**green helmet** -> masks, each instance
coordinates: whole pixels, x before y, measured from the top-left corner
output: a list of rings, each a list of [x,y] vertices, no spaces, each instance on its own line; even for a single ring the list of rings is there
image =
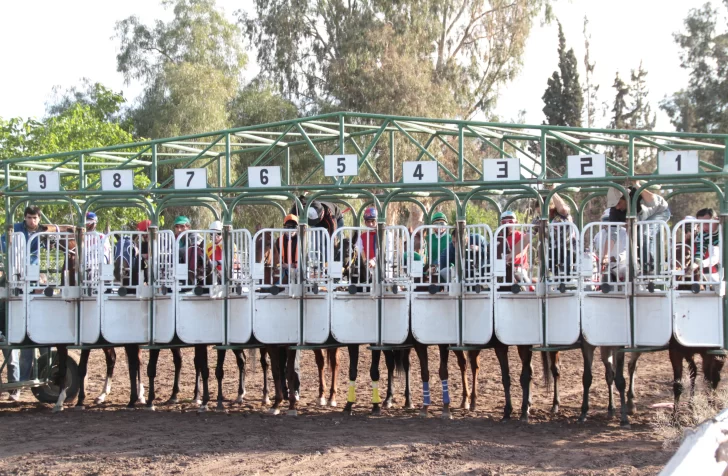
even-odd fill
[[[433,214],[431,221],[434,223],[439,220],[443,221],[447,224],[448,223],[446,215],[442,212],[437,212]]]

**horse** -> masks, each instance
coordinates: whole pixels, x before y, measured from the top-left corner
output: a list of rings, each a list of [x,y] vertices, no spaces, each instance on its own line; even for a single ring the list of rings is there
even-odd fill
[[[674,397],[673,418],[677,417],[680,399],[684,389],[682,381],[683,361],[688,362],[689,376],[691,387],[691,398],[694,394],[697,368],[694,358],[698,354],[701,358],[703,376],[710,385],[712,391],[716,391],[721,379],[721,372],[725,362],[725,356],[709,354],[710,348],[700,347],[687,347],[679,343],[673,334],[668,347],[669,356],[673,371],[673,391]],[[688,273],[692,271],[693,281],[700,281],[700,269],[693,265],[693,252],[687,244],[683,243],[675,247],[675,260],[678,268]],[[676,290],[687,291],[692,290],[692,284],[683,283],[677,286]],[[677,280],[684,281],[684,276],[677,276]]]
[[[65,240],[50,238],[48,242],[49,246],[58,248],[63,253],[64,261],[61,270],[61,285],[77,286],[77,268],[78,264],[77,247],[75,237]],[[66,381],[68,350],[68,345],[56,345],[59,365],[57,374],[54,383],[61,388],[58,399],[53,409],[54,413],[62,411],[66,396]],[[127,349],[127,358],[129,367],[131,394],[129,406],[133,406],[138,399],[137,377],[139,370],[138,352],[131,352]],[[80,389],[76,408],[83,409],[85,397],[85,380],[90,349],[83,349],[79,365]],[[102,402],[110,390],[110,383],[115,362],[115,353],[112,348],[110,352],[105,349],[107,368],[106,384],[99,398],[103,397]],[[49,225],[43,224],[39,226],[38,232],[57,233],[75,233],[75,227],[71,225]]]

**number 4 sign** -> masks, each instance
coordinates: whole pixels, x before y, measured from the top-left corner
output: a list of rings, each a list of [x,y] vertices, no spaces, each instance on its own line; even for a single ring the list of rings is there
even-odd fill
[[[690,174],[695,174],[699,173],[699,160],[697,151],[660,151],[658,154],[658,174],[663,175]]]
[[[437,166],[437,162],[431,161],[412,161],[408,162],[403,162],[403,183],[434,183],[438,182]]]

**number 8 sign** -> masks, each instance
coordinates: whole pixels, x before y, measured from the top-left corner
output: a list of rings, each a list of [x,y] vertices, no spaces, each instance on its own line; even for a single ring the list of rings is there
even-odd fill
[[[133,170],[103,170],[101,173],[101,188],[105,191],[128,191],[133,190]]]

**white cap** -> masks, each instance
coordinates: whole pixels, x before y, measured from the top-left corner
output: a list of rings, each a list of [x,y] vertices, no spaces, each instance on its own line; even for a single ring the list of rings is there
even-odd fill
[[[216,220],[217,221],[213,221],[209,226],[209,229],[221,232],[223,230],[223,226],[221,222]]]
[[[623,198],[623,194],[619,190],[615,188],[609,188],[607,195],[607,207],[611,208],[616,206],[618,204],[619,200]]]
[[[697,219],[693,216],[686,216],[685,215],[684,220],[695,220]]]
[[[310,220],[318,220],[319,216],[319,215],[315,208],[311,207],[309,207],[307,213],[309,221]]]
[[[609,220],[610,212],[611,209],[610,208],[606,208],[602,214],[600,218],[601,221],[607,221]]]

